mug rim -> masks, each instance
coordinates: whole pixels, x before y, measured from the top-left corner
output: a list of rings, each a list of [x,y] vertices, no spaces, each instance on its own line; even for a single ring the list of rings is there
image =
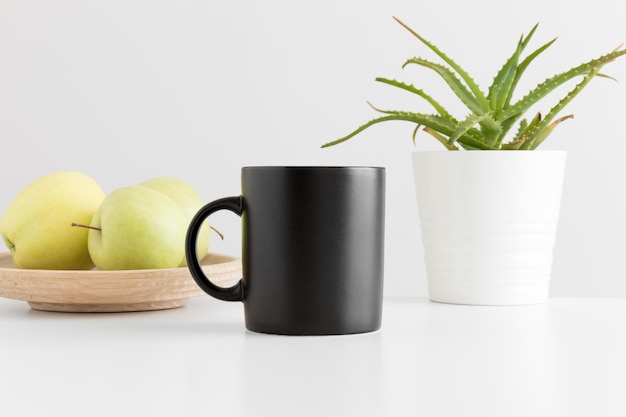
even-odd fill
[[[350,166],[348,165],[344,166],[336,165],[338,166],[330,165],[283,165],[285,166],[277,165],[260,165],[258,166],[245,166],[240,169],[244,170],[255,169],[267,170],[265,169],[284,170],[353,170],[357,169],[376,170],[385,170],[385,167],[379,166],[359,166],[361,165]]]

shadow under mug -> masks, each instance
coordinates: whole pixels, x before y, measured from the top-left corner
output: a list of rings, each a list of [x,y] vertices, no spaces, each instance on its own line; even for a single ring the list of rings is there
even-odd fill
[[[209,295],[222,300],[243,302],[246,328],[254,332],[291,335],[332,335],[371,332],[380,329],[382,317],[385,197],[385,169],[381,167],[269,167],[244,167],[241,172],[242,194],[213,201],[200,209],[189,226],[186,242],[186,255],[189,269],[195,281]],[[233,287],[225,288],[215,285],[204,275],[196,254],[197,235],[204,220],[217,210],[228,210],[242,216],[242,278]]]

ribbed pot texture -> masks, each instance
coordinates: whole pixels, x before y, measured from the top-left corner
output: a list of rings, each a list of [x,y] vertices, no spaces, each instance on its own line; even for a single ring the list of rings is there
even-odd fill
[[[418,209],[420,218],[429,294],[431,301],[459,304],[482,305],[521,305],[542,303],[548,299],[553,257],[566,159],[566,151],[420,151],[412,153]]]

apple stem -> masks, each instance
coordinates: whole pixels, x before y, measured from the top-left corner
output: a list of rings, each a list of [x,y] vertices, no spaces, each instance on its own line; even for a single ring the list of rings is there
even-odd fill
[[[210,228],[211,229],[218,234],[222,241],[223,239],[224,241],[224,235],[218,230],[212,226],[209,226]]]
[[[71,223],[71,226],[76,227],[80,227],[94,230],[101,231],[101,229],[99,228],[87,225],[76,223],[72,222],[74,223]]]

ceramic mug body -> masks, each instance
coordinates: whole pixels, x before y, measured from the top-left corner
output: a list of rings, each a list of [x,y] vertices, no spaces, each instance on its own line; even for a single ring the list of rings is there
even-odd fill
[[[224,198],[208,204],[200,210],[190,225],[187,240],[187,257],[190,270],[197,283],[209,294],[220,299],[244,302],[246,329],[257,332],[298,335],[344,334],[370,332],[380,329],[382,313],[384,229],[385,169],[376,167],[244,167],[241,172],[242,192],[240,196]],[[237,285],[227,289],[216,287],[203,274],[195,254],[195,242],[201,222],[212,213],[223,208],[242,215],[242,256],[243,276]]]

